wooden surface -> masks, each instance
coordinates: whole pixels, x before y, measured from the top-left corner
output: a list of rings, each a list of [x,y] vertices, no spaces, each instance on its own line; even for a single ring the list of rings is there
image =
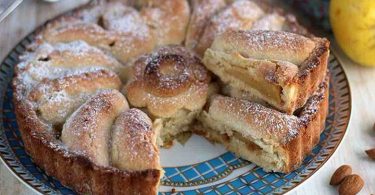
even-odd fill
[[[305,182],[293,190],[290,194],[336,194],[336,189],[328,185],[331,175],[337,167],[343,164],[349,164],[353,167],[353,171],[362,176],[366,183],[360,194],[375,194],[375,161],[370,161],[363,151],[375,146],[375,132],[372,128],[375,121],[375,68],[370,68],[360,67],[348,59],[333,42],[333,48],[339,59],[343,65],[349,78],[352,94],[352,116],[348,131],[338,150],[321,169]],[[17,42],[39,25],[56,15],[77,5],[87,2],[87,0],[65,0],[55,4],[45,3],[40,0],[25,0],[10,16],[0,23],[0,60],[2,60]],[[0,194],[33,194],[36,193],[22,183],[0,162]]]

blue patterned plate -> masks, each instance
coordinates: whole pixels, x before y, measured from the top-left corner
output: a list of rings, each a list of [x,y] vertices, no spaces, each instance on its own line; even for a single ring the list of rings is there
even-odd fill
[[[330,85],[329,112],[326,122],[326,127],[321,136],[319,144],[315,147],[309,156],[305,158],[302,166],[295,171],[288,174],[270,173],[265,172],[259,167],[232,154],[219,145],[212,145],[204,139],[198,136],[193,136],[184,146],[177,144],[170,149],[161,151],[162,164],[166,173],[162,180],[159,194],[170,194],[173,190],[180,194],[252,194],[285,193],[296,187],[316,172],[332,155],[340,143],[346,131],[349,122],[351,110],[351,101],[350,90],[347,78],[342,67],[333,54],[332,54],[328,62],[331,76]],[[53,194],[57,193],[74,194],[73,191],[61,185],[59,181],[45,174],[45,172],[33,163],[32,159],[26,154],[17,124],[12,103],[12,89],[9,84],[13,76],[13,69],[17,61],[18,56],[24,51],[26,46],[34,39],[33,33],[19,43],[10,53],[1,64],[0,71],[0,106],[4,109],[0,109],[1,124],[0,129],[0,156],[3,161],[15,175],[27,185],[39,192]]]

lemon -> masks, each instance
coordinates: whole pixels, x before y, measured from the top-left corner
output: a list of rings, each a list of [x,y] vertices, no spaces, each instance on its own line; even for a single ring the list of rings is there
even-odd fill
[[[375,0],[331,0],[329,14],[330,12],[330,20],[333,32],[339,45],[352,60],[366,66],[375,66]]]

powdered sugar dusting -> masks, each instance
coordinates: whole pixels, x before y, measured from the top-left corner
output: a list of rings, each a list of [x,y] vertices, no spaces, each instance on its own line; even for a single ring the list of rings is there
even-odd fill
[[[259,19],[260,20],[255,21],[251,28],[251,30],[265,30],[280,31],[282,30],[285,20],[286,19],[282,16],[276,13],[271,13],[273,14],[268,14]]]
[[[157,40],[169,39],[176,34],[185,32],[183,19],[186,9],[181,12],[171,9],[173,1],[166,1],[166,5],[144,6],[145,12],[139,11],[122,3],[109,3],[100,0],[105,3],[78,11],[60,21],[53,21],[48,26],[52,28],[45,35],[53,37],[66,35],[74,37],[75,30],[88,36],[88,44],[81,40],[65,43],[45,43],[38,46],[34,52],[30,52],[21,57],[22,62],[18,66],[17,78],[23,86],[22,93],[27,97],[33,90],[38,89],[42,97],[34,99],[33,106],[42,113],[50,111],[62,119],[57,123],[64,123],[64,129],[69,131],[63,141],[70,147],[87,147],[75,151],[86,156],[100,165],[109,166],[108,162],[103,161],[103,155],[107,155],[110,148],[109,144],[116,144],[113,140],[126,141],[120,145],[124,149],[119,152],[128,154],[123,163],[130,163],[134,160],[147,164],[158,157],[158,151],[155,145],[156,140],[151,121],[146,114],[137,109],[119,108],[113,108],[112,101],[108,96],[114,93],[123,98],[118,91],[106,90],[101,91],[93,97],[93,92],[84,91],[74,96],[64,89],[77,83],[72,79],[70,83],[63,80],[69,77],[73,77],[98,73],[97,77],[91,79],[93,86],[95,79],[106,77],[99,72],[106,70],[119,70],[111,53],[117,57],[131,53],[153,38],[155,30]],[[195,110],[201,110],[206,100],[210,76],[206,69],[191,55],[180,58],[174,58],[173,74],[161,74],[162,70],[156,73],[151,70],[148,76],[145,67],[141,67],[141,75],[135,80],[142,82],[148,78],[151,82],[149,89],[140,89],[144,95],[140,97],[151,114],[158,113],[157,117],[171,117],[178,109]],[[238,0],[231,5],[212,20],[215,26],[215,33],[221,33],[229,29],[266,29],[279,30],[284,20],[276,14],[266,15],[263,10],[252,1]],[[283,135],[283,142],[287,142],[298,134],[298,128],[297,117],[281,114],[256,104],[242,101],[239,109],[235,110],[236,104],[231,102],[226,103],[228,112],[235,112],[238,117],[271,135]],[[261,36],[248,38],[260,48],[264,47],[268,40],[273,38],[272,32],[267,32]],[[273,41],[276,48],[291,44],[292,49],[298,49],[298,45],[294,45],[288,42],[289,36],[284,37]],[[180,92],[170,97],[156,95],[151,91],[158,88],[173,92]],[[168,55],[168,51],[162,50],[158,53],[154,53],[146,58],[146,65],[152,62],[157,55]],[[114,62],[106,64],[98,63],[98,55],[103,56],[104,60]],[[57,60],[72,60],[70,65],[59,64]],[[114,77],[121,71],[110,72],[108,77]],[[146,77],[155,74],[159,80],[153,80]],[[112,143],[109,142],[109,133],[114,131]],[[111,115],[112,119],[101,117],[103,113]],[[157,62],[149,68],[160,68],[156,64],[164,62]],[[91,63],[79,61],[84,59],[95,61]],[[87,143],[82,143],[81,136],[85,136]],[[90,44],[95,45],[103,49],[106,53]],[[62,53],[69,53],[70,57],[65,57]],[[157,87],[153,87],[155,81],[159,81]],[[113,126],[113,121],[118,115],[117,121]],[[101,128],[104,122],[108,128]],[[50,86],[49,81],[56,81]],[[71,145],[69,139],[75,140]],[[179,50],[177,47],[171,50]],[[115,130],[107,126],[112,126]],[[73,114],[66,120],[71,113]],[[141,162],[145,160],[150,162]]]
[[[216,35],[220,34],[230,29],[240,29],[245,30],[251,28],[254,21],[255,21],[264,14],[264,11],[255,3],[251,1],[245,0],[236,1],[217,16],[213,18],[213,23],[216,27]]]
[[[121,4],[109,5],[103,16],[103,22],[106,29],[120,32],[125,34],[129,34],[138,38],[143,39],[148,36],[150,36],[150,32],[148,27],[145,22],[142,18],[138,11],[133,8],[124,6]]]
[[[80,40],[75,40],[77,41],[74,41],[66,43],[58,43],[54,45],[53,44],[54,49],[60,52],[68,51],[77,55],[82,54],[93,52],[94,53],[102,53],[102,51],[96,48],[89,45],[85,42]],[[48,45],[48,43],[47,43],[43,45]],[[47,52],[50,53],[52,52]]]
[[[127,131],[125,136],[126,136],[127,143],[131,159],[128,160],[134,160],[131,158],[135,158],[139,155],[138,152],[141,152],[145,154],[150,158],[153,158],[156,153],[155,148],[153,144],[156,140],[152,140],[154,136],[152,135],[156,132],[153,132],[151,120],[143,113],[139,110],[135,109],[131,109],[126,111],[123,118]]]
[[[82,41],[72,41],[74,42],[62,43],[58,43],[54,45],[47,43],[43,43],[36,48],[34,52],[28,52],[21,57],[22,62],[16,65],[20,72],[19,79],[26,86],[26,91],[30,91],[35,85],[44,80],[49,80],[87,73],[96,72],[102,70],[112,70],[118,72],[122,69],[122,65],[113,58],[95,47],[93,47]],[[71,59],[75,59],[77,61],[72,61]],[[97,64],[89,64],[91,63],[99,63]]]
[[[300,47],[303,43],[303,41],[309,41],[309,39],[304,37],[287,32],[279,31],[258,30],[256,31],[243,31],[239,33],[238,32],[239,36],[244,35],[242,36],[246,39],[246,43],[256,47],[254,50],[262,51],[269,47],[280,49],[286,48],[296,50],[300,48]]]
[[[264,60],[286,61],[292,63],[297,66],[301,65],[309,57],[311,52],[315,49],[315,42],[307,37],[287,32],[280,31],[258,30],[244,31],[241,30],[237,31],[228,31],[216,39],[211,48],[216,50],[233,53],[240,53],[245,58]]]
[[[201,100],[205,100],[208,92],[208,84],[210,81],[210,77],[208,72],[198,58],[192,53],[183,47],[175,46],[171,46],[167,47],[162,47],[150,55],[145,55],[135,62],[134,68],[135,72],[135,78],[130,80],[126,88],[126,92],[130,102],[141,107],[147,107],[153,115],[165,117],[167,118],[175,114],[180,108],[187,108],[191,110],[199,109],[203,106]],[[168,69],[167,71],[163,71],[163,69]],[[160,109],[165,107],[169,109]]]
[[[279,112],[272,109],[267,108],[259,104],[255,103],[245,100],[241,100],[236,98],[224,97],[217,97],[214,101],[215,106],[223,110],[219,112],[229,116],[229,118],[233,118],[232,114],[240,121],[244,121],[246,125],[251,127],[260,134],[264,136],[264,138],[269,137],[273,139],[281,139],[281,143],[286,143],[298,135],[300,128],[299,120],[296,116],[284,114]],[[252,132],[249,132],[249,135],[243,135],[248,138]]]
[[[64,143],[72,150],[82,153],[88,158],[97,164],[103,166],[109,166],[109,158],[108,149],[111,125],[115,118],[124,107],[126,105],[119,102],[125,101],[119,92],[112,90],[102,90],[92,97],[84,104],[77,109],[66,122],[63,127],[61,138]]]

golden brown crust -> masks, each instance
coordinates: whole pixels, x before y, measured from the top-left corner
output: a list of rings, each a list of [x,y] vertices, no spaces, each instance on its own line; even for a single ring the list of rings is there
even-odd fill
[[[327,77],[324,82],[320,84],[319,88],[312,96],[298,115],[296,116],[284,114],[252,102],[229,97],[217,96],[213,98],[207,111],[203,112],[200,120],[204,126],[197,126],[198,133],[206,137],[210,140],[221,143],[238,153],[242,157],[254,162],[270,171],[289,173],[299,167],[305,156],[311,153],[312,148],[319,142],[320,134],[324,128],[325,120],[328,110],[328,82],[329,78]],[[272,154],[277,153],[275,164],[271,165],[265,165],[261,160],[267,153],[260,154],[262,150],[267,151],[269,147],[272,147]],[[243,143],[247,143],[248,149],[244,149],[232,148],[237,146],[233,144],[233,139],[238,139],[239,135]],[[214,129],[215,126],[226,126],[225,131],[218,134],[214,133],[210,134],[210,131],[202,131],[202,128]],[[257,157],[251,156],[256,153]]]
[[[111,150],[110,152],[112,164],[122,170],[134,170],[161,169],[159,157],[159,151],[156,145],[156,137],[157,133],[155,128],[154,128],[151,120],[145,113],[137,109],[133,108],[121,113],[117,118],[112,128]]]
[[[35,106],[32,102],[27,101],[25,97],[37,83],[44,80],[48,81],[63,76],[79,77],[78,75],[82,73],[88,77],[95,72],[105,72],[103,76],[109,73],[108,78],[114,78],[110,85],[116,85],[120,82],[117,76],[109,70],[118,70],[113,66],[122,65],[114,61],[106,54],[100,53],[100,50],[85,50],[85,56],[80,52],[69,52],[70,48],[63,50],[53,50],[43,51],[35,55],[26,55],[16,69],[13,83],[15,110],[17,119],[27,152],[33,157],[35,163],[47,172],[47,174],[55,177],[64,185],[71,187],[79,193],[100,194],[156,194],[161,174],[161,170],[157,169],[148,169],[140,171],[120,171],[118,168],[98,166],[86,157],[69,151],[56,137],[55,131],[60,129],[55,127],[40,120],[35,111]],[[39,70],[41,74],[32,75],[30,70],[36,67],[40,69],[33,70],[34,72]],[[35,64],[37,57],[41,57],[39,62]],[[34,46],[40,47],[38,40]],[[106,77],[100,78],[104,81]],[[89,58],[91,54],[93,58]]]
[[[251,93],[281,111],[291,114],[297,109],[303,106],[312,93],[315,91],[324,78],[327,69],[329,50],[329,41],[323,38],[310,38],[287,32],[258,30],[260,31],[227,31],[216,38],[211,47],[206,52],[203,60],[207,68],[220,77],[223,82],[235,88]]]
[[[211,19],[209,23],[205,28],[203,35],[202,35],[196,48],[196,52],[200,55],[203,55],[205,50],[210,47],[211,44],[214,40],[216,36],[230,29],[245,30],[251,28],[252,24],[264,14],[264,10],[255,3],[251,1],[244,0],[240,0],[234,2],[226,7],[223,11],[220,12]]]
[[[102,194],[156,194],[160,176],[161,176],[161,170],[151,169],[140,171],[121,171],[115,168],[109,167],[101,167],[96,165],[82,155],[75,154],[69,151],[51,134],[45,131],[49,126],[40,121],[30,103],[24,100],[19,91],[25,90],[16,78],[13,83],[13,87],[15,92],[14,102],[17,121],[20,128],[22,138],[24,142],[26,150],[33,158],[34,162],[44,170],[46,171],[48,175],[52,175],[58,179],[63,185],[69,186],[79,193]]]
[[[311,153],[311,151],[315,145],[319,142],[321,133],[324,129],[325,125],[325,121],[328,113],[329,101],[329,78],[330,77],[326,76],[324,82],[319,85],[318,89],[302,109],[301,113],[298,115],[301,126],[302,126],[299,132],[299,135],[286,145],[283,146],[284,150],[285,150],[289,160],[286,167],[284,168],[283,172],[290,172],[294,170],[300,166],[304,158]]]
[[[209,49],[220,51],[231,54],[236,53],[243,56],[245,58],[249,58],[259,60],[263,60],[286,61],[294,64],[298,66],[308,58],[311,53],[316,47],[316,42],[320,41],[320,39],[316,37],[316,41],[306,37],[297,34],[279,31],[259,30],[244,31],[240,30],[233,31],[229,30],[217,37]]]
[[[58,43],[53,45],[48,43],[39,44],[35,43],[31,45],[27,53],[20,57],[21,63],[16,67],[16,71],[26,72],[32,79],[39,82],[45,79],[52,79],[60,77],[62,75],[74,75],[86,72],[96,71],[102,69],[110,70],[118,74],[124,82],[126,79],[123,73],[128,67],[120,63],[110,55],[106,54],[97,48],[93,47],[82,41],[74,41],[67,43]]]
[[[226,7],[217,12],[214,16],[207,19],[206,26],[194,50],[202,57],[206,49],[210,47],[215,38],[215,37],[228,30],[263,30],[286,31],[304,35],[310,35],[305,28],[299,25],[296,19],[293,15],[286,13],[282,10],[269,4],[265,1],[255,0],[240,0],[236,1],[227,1]]]
[[[31,58],[34,60],[34,63],[45,63],[51,66],[61,68],[75,68],[78,61],[81,68],[82,67],[98,66],[112,70],[117,73],[121,72],[125,66],[120,63],[113,57],[107,54],[95,47],[89,45],[83,41],[79,40],[66,43],[58,43],[53,45],[48,43],[44,43],[40,45],[35,44],[33,48],[29,48],[33,51],[20,58],[27,60]]]
[[[133,76],[125,87],[124,91],[131,105],[138,107],[146,107],[153,116],[166,118],[176,114],[179,109],[186,109],[191,111],[201,109],[205,103],[208,93],[208,85],[210,81],[210,75],[198,58],[193,54],[181,46],[170,46],[160,48],[152,54],[141,57],[134,63],[133,70]]]
[[[151,51],[155,46],[157,41],[155,36],[138,11],[130,7],[123,3],[116,2],[112,3],[102,3],[97,5],[93,4],[91,8],[92,12],[84,9],[79,9],[68,15],[62,16],[48,23],[38,36],[39,42],[47,41],[52,43],[65,42],[70,42],[76,40],[83,40],[89,44],[109,51],[118,59],[122,62],[125,63],[132,58]],[[115,12],[118,14],[111,14]]]
[[[70,150],[58,139],[60,127],[41,119],[36,110],[37,104],[26,99],[40,82],[53,86],[51,94],[62,89],[61,77],[77,81],[83,83],[78,88],[92,87],[89,83],[90,78],[94,79],[92,84],[107,85],[117,89],[121,82],[111,71],[117,72],[124,82],[128,77],[120,74],[128,72],[112,55],[124,63],[142,54],[152,51],[156,45],[163,45],[169,43],[179,44],[184,40],[189,18],[189,6],[186,0],[181,1],[143,0],[137,1],[141,11],[128,7],[133,0],[111,3],[99,0],[67,13],[48,23],[40,31],[36,41],[31,48],[34,52],[24,57],[16,68],[13,82],[15,111],[25,148],[38,166],[45,170],[47,174],[55,177],[64,185],[71,187],[79,193],[98,194],[156,194],[162,171],[157,157],[149,159],[144,167],[115,164],[123,170],[108,166],[100,166],[87,156]],[[140,73],[149,77],[148,82],[133,85],[134,101],[145,101],[145,97],[152,97],[148,103],[156,108],[149,113],[158,113],[162,117],[172,117],[162,121],[165,128],[179,124],[177,129],[186,130],[204,105],[208,96],[210,76],[195,56],[183,49],[175,47],[158,50],[169,54],[153,61],[146,71],[143,64],[140,69],[134,69],[133,79],[137,78],[137,71],[143,68]],[[139,143],[146,137],[148,143],[142,146],[135,144],[137,150],[158,151],[155,145],[155,129],[149,130],[150,122],[142,112],[132,108],[130,111],[121,113],[117,124],[118,130],[123,128],[123,133],[132,137]],[[316,121],[316,125],[322,125],[307,108],[302,117],[307,130],[305,142],[316,143],[319,135],[310,121]],[[267,4],[254,0],[266,13],[253,24],[262,28],[268,21],[272,21],[273,26],[281,27],[280,19]],[[164,72],[163,63],[167,64],[174,61],[177,67],[182,67],[183,76],[173,79],[174,86],[165,86],[162,76]],[[320,76],[323,68],[318,65],[324,58],[317,58],[303,65],[304,71],[297,74],[308,83],[311,75]],[[191,22],[192,39],[199,39],[203,33],[199,27],[204,26],[215,10],[221,8],[221,4],[215,4],[215,9],[203,13],[203,19],[198,13],[195,27]],[[284,30],[303,33],[295,18],[286,16]],[[133,141],[128,139],[115,140],[123,151],[129,149],[124,143]],[[148,158],[125,154],[126,158],[130,156],[139,162]],[[38,90],[32,97],[37,102],[43,95]],[[290,159],[298,160],[298,153],[289,153]],[[68,90],[73,93],[80,93],[73,84]],[[141,134],[132,127],[139,127],[145,132]],[[321,56],[323,48],[313,56]],[[310,131],[315,131],[316,135],[308,137]],[[294,147],[301,145],[301,141],[296,141]],[[304,146],[303,152],[309,150],[309,146]],[[244,14],[238,11],[234,17]],[[321,115],[320,120],[324,120],[325,115]],[[89,48],[89,45],[102,49]],[[42,42],[45,48],[40,50]],[[89,49],[78,52],[82,48]],[[288,172],[293,168],[285,168]],[[295,165],[299,162],[289,162]],[[159,17],[152,17],[159,13]],[[102,72],[102,76],[95,73]],[[133,121],[137,118],[142,121]],[[178,119],[183,121],[173,121]]]
[[[67,94],[72,95],[79,93],[83,91],[93,91],[97,89],[106,89],[110,88],[119,89],[121,82],[117,75],[115,73],[102,69],[104,70],[100,70],[92,72],[87,72],[80,74],[74,75],[70,75],[59,78],[47,80],[47,79],[42,80],[29,94],[29,99],[33,101],[38,101],[44,94],[45,96],[47,92],[51,93],[57,92],[65,90]]]
[[[128,103],[123,95],[118,90],[101,90],[90,98],[73,113],[65,122],[61,134],[61,140],[70,151],[85,156],[97,165],[106,167],[110,165],[109,148],[111,144],[109,139],[111,132],[111,127],[117,116],[122,112],[129,109]]]
[[[64,76],[64,77],[53,79],[44,79],[31,90],[28,96],[29,100],[36,103],[37,111],[43,119],[54,124],[62,124],[70,114],[90,96],[100,89],[115,89],[119,90],[121,86],[121,82],[118,76],[113,72],[106,70],[99,70],[94,72],[86,72],[81,74]]]

